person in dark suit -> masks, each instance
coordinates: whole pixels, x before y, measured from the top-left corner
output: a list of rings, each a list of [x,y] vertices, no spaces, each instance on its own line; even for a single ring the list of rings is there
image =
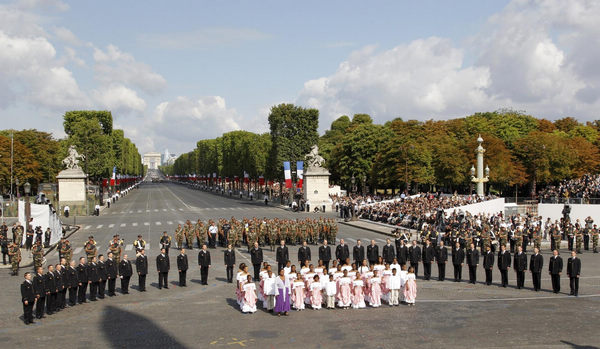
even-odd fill
[[[130,261],[127,259],[127,255],[123,255],[123,259],[120,261],[119,266],[119,273],[121,280],[121,291],[124,295],[129,293],[128,291],[130,279],[133,273],[132,265]]]
[[[182,287],[186,287],[186,276],[188,268],[188,258],[185,252],[186,252],[185,249],[181,248],[180,253],[177,257],[177,266],[179,278],[179,286]],[[168,254],[165,253],[165,256],[168,261]],[[167,276],[165,276],[165,284],[167,283],[166,280]],[[168,269],[170,269],[171,268],[167,268],[167,275],[168,273]]]
[[[398,261],[398,262],[402,267],[406,265],[406,264],[409,259],[408,247],[406,245],[406,240],[401,238],[400,239],[396,239],[396,257]]]
[[[327,240],[323,240],[323,245],[319,247],[319,259],[322,260],[324,265],[327,271],[329,268],[329,263],[331,259],[331,249],[329,245]]]
[[[163,247],[160,254],[156,258],[156,266],[158,274],[158,290],[163,288],[168,289],[168,273],[170,269],[170,262],[169,258],[166,254],[166,251]]]
[[[408,249],[408,257],[410,262],[410,266],[414,268],[415,278],[418,276],[419,261],[420,262],[422,257],[421,248],[417,245],[417,241],[413,240],[411,245]]]
[[[231,244],[229,244],[227,248],[224,252],[224,264],[226,268],[226,273],[227,281],[228,283],[232,283],[233,275],[233,269],[236,263],[236,259],[235,252],[233,249]]]
[[[289,252],[287,246],[285,246],[285,240],[281,240],[280,242],[280,246],[276,248],[276,261],[278,264],[278,272],[283,269],[289,260]]]
[[[250,251],[251,259],[252,265],[253,263],[254,276],[254,280],[258,280],[259,278],[260,271],[261,265],[263,262],[263,251],[261,247],[260,249],[258,242],[254,242],[254,246]]]
[[[396,258],[394,246],[391,243],[390,238],[386,239],[386,245],[383,246],[382,253],[382,257],[385,263],[389,264],[393,263],[395,258]]]
[[[511,256],[510,252],[506,250],[506,246],[503,244],[500,248],[498,255],[497,266],[501,274],[501,283],[502,287],[507,287],[508,283],[508,270],[511,266]]]
[[[69,282],[69,287],[68,291],[69,295],[69,306],[71,307],[76,305],[77,303],[78,279],[77,276],[76,263],[73,259],[67,269],[67,275]],[[37,311],[37,306],[36,309]]]
[[[376,245],[375,240],[371,240],[371,244],[367,247],[367,259],[369,263],[369,265],[373,265],[377,264],[379,257],[379,247]]]
[[[209,268],[211,265],[211,260],[210,253],[207,249],[207,248],[206,244],[203,244],[201,249],[198,255],[198,263],[200,267],[201,271],[201,284],[206,285],[208,285],[207,278],[208,280],[208,274]]]
[[[86,293],[88,285],[89,280],[88,279],[88,274],[87,267],[85,263],[85,257],[81,257],[79,261],[79,265],[77,267],[78,293],[78,304],[86,303]]]
[[[465,257],[465,253],[463,249],[461,248],[460,244],[461,243],[457,241],[454,248],[452,250],[452,260],[454,271],[454,281],[459,283],[462,279],[462,269],[464,262]]]
[[[533,285],[536,292],[541,289],[541,276],[543,265],[543,256],[539,252],[539,250],[536,246],[534,249],[534,255],[533,253],[530,260],[529,269],[532,274]]]
[[[336,258],[338,261],[338,263],[345,263],[346,259],[348,259],[350,255],[349,248],[347,244],[346,246],[344,239],[340,239],[340,243],[336,248],[336,253],[335,251]]]
[[[37,300],[36,308],[35,310],[37,319],[40,319],[44,317],[44,310],[45,306],[46,296],[44,281],[43,268],[38,266],[36,269],[36,274],[33,278],[33,286],[34,294]]]
[[[517,279],[517,289],[520,289],[524,287],[525,276],[525,272],[527,269],[527,256],[523,251],[522,246],[518,246],[517,251],[514,256],[513,267],[516,273]]]
[[[98,272],[100,280],[98,286],[98,298],[103,299],[105,298],[105,292],[107,280],[107,275],[106,264],[104,258],[104,257],[101,253],[98,258],[98,263],[97,261],[98,268]]]
[[[108,287],[108,296],[111,297],[116,296],[115,290],[116,286],[116,280],[118,276],[118,266],[116,262],[113,258],[114,256],[112,252],[107,253],[108,258],[106,262],[107,279]]]
[[[552,256],[549,261],[549,273],[551,277],[553,292],[558,294],[560,291],[560,275],[562,272],[563,267],[563,263],[562,259],[559,255],[559,251],[555,249]]]
[[[55,265],[54,276],[55,274],[55,279],[57,290],[57,297],[55,309],[58,311],[64,309],[63,296],[62,298],[63,292],[65,288],[65,281],[64,274],[62,270],[62,266],[60,263]]]
[[[27,271],[24,275],[25,280],[21,285],[21,294],[23,307],[24,317],[24,323],[27,325],[34,323],[33,316],[33,309],[35,302],[35,297],[32,279],[31,273]]]
[[[576,250],[571,251],[571,256],[568,260],[567,267],[567,274],[570,280],[570,295],[578,297],[579,280],[581,269],[581,260],[577,256]]]
[[[146,291],[146,278],[148,271],[148,259],[145,253],[145,249],[141,249],[136,259],[136,271],[138,275],[138,289],[141,293]]]
[[[479,253],[474,244],[472,243],[471,243],[469,248],[466,253],[466,257],[467,263],[469,270],[469,282],[475,285],[476,281],[476,273],[477,267],[479,263]]]
[[[489,246],[486,246],[486,251],[484,256],[483,265],[486,276],[486,285],[489,285],[488,286],[492,284],[492,276],[493,268],[495,260],[494,255],[491,251],[491,246],[487,245]]]
[[[97,296],[98,286],[100,278],[98,272],[97,264],[96,261],[96,257],[92,257],[92,259],[88,263],[87,269],[88,267],[89,297],[90,301],[97,301],[96,296]]]
[[[357,239],[357,245],[353,247],[353,259],[356,265],[358,266],[362,266],[363,260],[365,260],[365,249],[363,245],[362,247],[362,241],[359,239]]]
[[[54,270],[54,266],[49,264],[47,273],[44,276],[44,283],[46,295],[46,313],[51,316],[55,310],[56,298],[57,290],[53,272]]]
[[[448,252],[447,248],[444,244],[443,240],[441,240],[436,252],[436,260],[438,267],[438,281],[445,281],[445,269],[448,258]]]
[[[310,249],[307,245],[307,241],[303,240],[302,245],[298,250],[298,259],[300,266],[304,266],[306,261],[311,261],[311,251]],[[257,280],[259,279],[254,279]]]
[[[430,280],[431,276],[431,265],[435,258],[435,250],[431,243],[429,239],[425,240],[425,245],[422,251],[422,261],[424,268],[424,280]]]

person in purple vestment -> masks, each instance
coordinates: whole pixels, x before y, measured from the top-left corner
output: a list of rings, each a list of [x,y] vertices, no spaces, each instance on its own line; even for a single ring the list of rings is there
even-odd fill
[[[278,291],[276,298],[275,306],[274,310],[280,317],[282,313],[287,316],[290,309],[290,295],[291,293],[289,280],[287,278],[283,269],[279,270],[279,276],[276,280],[276,287]]]

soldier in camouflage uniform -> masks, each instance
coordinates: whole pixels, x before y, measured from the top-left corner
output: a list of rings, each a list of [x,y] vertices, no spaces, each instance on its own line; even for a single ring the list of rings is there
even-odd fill
[[[180,223],[178,226],[176,229],[175,233],[176,247],[181,250],[183,247],[183,230]]]
[[[113,252],[113,259],[114,259],[117,266],[120,262],[121,258],[121,252],[122,252],[120,244],[116,235],[115,234],[113,241],[110,242],[109,247],[109,252]],[[88,261],[92,259],[88,257]]]
[[[196,238],[198,246],[201,247],[205,242],[205,236],[202,234],[204,229],[204,223],[199,219],[198,219],[193,229],[193,236]]]
[[[87,259],[91,261],[91,259],[97,255],[97,250],[96,243],[93,237],[94,236],[89,236],[88,240],[84,246],[84,250],[87,256]]]
[[[21,261],[21,251],[18,245],[13,242],[9,246],[9,253],[11,265],[12,275],[14,276],[18,275],[19,265]]]
[[[552,237],[554,242],[554,249],[559,250],[560,250],[561,238],[561,234],[559,230],[557,229],[555,229]]]
[[[599,231],[596,224],[595,226],[594,224],[592,231],[591,229],[592,245],[593,249],[593,253],[598,253],[598,249]]]
[[[34,270],[37,270],[38,267],[42,267],[44,255],[44,252],[43,247],[40,241],[36,241],[36,242],[32,249],[32,253],[34,265]]]
[[[541,250],[542,236],[541,229],[539,226],[536,231],[534,233],[534,247],[538,249],[538,251]]]
[[[61,247],[60,252],[61,256],[66,259],[68,265],[71,262],[73,253],[71,245],[69,241],[70,240],[65,240]]]
[[[582,253],[583,241],[583,234],[581,230],[582,229],[579,229],[575,231],[576,246],[576,250],[577,254],[581,254]]]
[[[20,225],[20,223],[16,223],[18,224],[13,228],[13,234],[14,238],[13,240],[16,245],[20,247],[22,244],[23,235],[24,233],[23,226]]]
[[[193,230],[191,226],[191,223],[188,219],[185,224],[183,229],[186,242],[187,249],[193,249],[193,242],[194,234]]]

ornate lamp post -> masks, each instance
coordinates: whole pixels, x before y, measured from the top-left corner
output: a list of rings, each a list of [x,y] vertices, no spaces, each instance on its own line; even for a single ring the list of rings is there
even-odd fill
[[[471,172],[471,181],[477,184],[476,191],[478,196],[484,196],[485,191],[484,190],[484,183],[489,182],[489,173],[490,169],[486,164],[485,171],[485,176],[484,178],[483,155],[485,150],[482,146],[483,138],[479,135],[477,141],[479,144],[476,150],[477,156],[477,165],[476,172],[474,167],[472,165]],[[477,176],[475,178],[475,171]]]
[[[24,187],[25,197],[25,217],[26,223],[25,228],[26,232],[29,228],[30,217],[31,213],[30,211],[31,207],[30,205],[29,196],[31,189],[31,185],[28,181],[22,186]]]

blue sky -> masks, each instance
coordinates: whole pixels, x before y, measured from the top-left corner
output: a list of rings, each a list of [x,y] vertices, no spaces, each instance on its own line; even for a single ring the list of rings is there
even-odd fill
[[[600,57],[600,49],[589,49],[590,43],[598,42],[599,5],[597,1],[404,1],[140,1],[101,1],[20,0],[0,3],[0,103],[1,128],[39,128],[63,136],[61,115],[67,110],[82,108],[111,109],[116,123],[144,151],[169,149],[176,154],[191,150],[199,139],[212,138],[235,128],[263,132],[268,128],[266,117],[270,106],[286,101],[321,110],[320,130],[326,129],[332,120],[343,114],[370,113],[378,123],[400,116],[413,119],[444,119],[508,107],[551,119],[570,115],[586,121],[596,117],[600,76],[593,63]]]

